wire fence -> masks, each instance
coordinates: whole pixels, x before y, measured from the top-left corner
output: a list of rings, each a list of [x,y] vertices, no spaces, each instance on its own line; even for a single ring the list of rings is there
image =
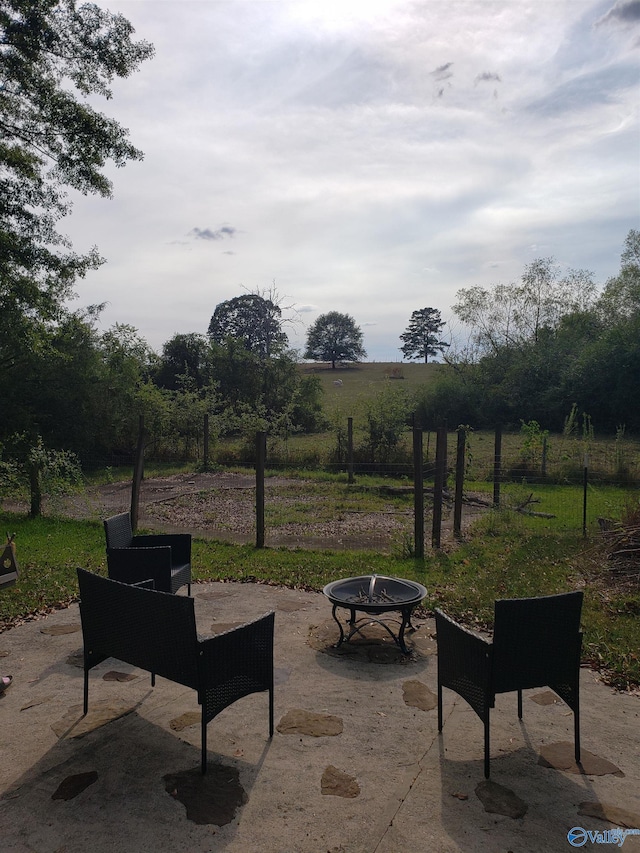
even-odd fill
[[[589,445],[589,453],[584,443],[557,442],[558,447],[521,445],[500,434],[469,437],[468,431],[451,433],[441,429],[425,454],[424,433],[414,429],[412,462],[365,463],[350,461],[297,468],[270,452],[266,434],[257,433],[252,467],[222,470],[218,465],[194,478],[192,487],[175,496],[164,495],[152,502],[145,493],[152,487],[141,481],[141,522],[175,527],[177,521],[204,535],[236,542],[254,542],[256,546],[390,552],[408,556],[423,556],[425,549],[446,547],[469,535],[474,527],[488,531],[506,520],[545,532],[575,532],[578,537],[594,534],[639,500],[633,471],[638,459],[627,452],[624,470],[620,464],[620,448]],[[614,466],[607,472],[603,460],[609,458]]]
[[[165,440],[159,455],[157,442],[145,443],[142,422],[136,452],[93,462],[87,469],[84,494],[49,496],[46,512],[96,518],[131,509],[133,520],[140,527],[189,530],[206,537],[270,547],[373,551],[420,557],[429,549],[446,548],[475,531],[488,533],[507,523],[550,533],[567,532],[588,537],[638,509],[640,476],[640,443],[619,432],[615,439],[597,439],[591,434],[550,436],[537,430],[514,432],[477,432],[467,427],[454,431],[413,429],[403,434],[390,453],[368,455],[348,441],[329,452],[326,437],[306,437],[303,451],[261,432],[232,444],[219,442],[208,452],[206,442],[186,450]],[[30,506],[27,492],[3,507],[17,511]]]

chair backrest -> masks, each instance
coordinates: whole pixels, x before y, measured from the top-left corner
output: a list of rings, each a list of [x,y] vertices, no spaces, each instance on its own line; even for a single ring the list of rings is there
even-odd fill
[[[574,680],[579,662],[581,643],[580,622],[583,593],[579,591],[569,593],[533,598],[496,600],[493,643],[493,667],[492,688],[497,693],[542,686],[549,686]]]
[[[198,645],[193,598],[137,587],[100,576],[77,568],[80,591],[80,610],[85,650],[99,660],[109,656],[196,689],[198,685]]]
[[[104,526],[107,549],[131,547],[133,537],[130,512],[126,512],[109,518],[104,521]]]

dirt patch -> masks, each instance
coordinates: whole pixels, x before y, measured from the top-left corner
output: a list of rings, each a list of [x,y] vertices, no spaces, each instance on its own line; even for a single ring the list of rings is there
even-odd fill
[[[142,485],[139,509],[139,527],[166,532],[188,531],[198,536],[243,544],[255,542],[256,524],[255,475],[230,472],[191,473],[145,479]],[[337,510],[329,520],[313,512],[313,504],[319,500],[309,482],[309,519],[305,523],[280,521],[275,525],[266,524],[266,545],[273,547],[297,547],[338,550],[360,549],[401,550],[413,539],[413,510],[353,511]],[[87,518],[101,519],[130,509],[131,483],[126,481],[88,488],[83,493],[44,502],[44,514],[80,519]],[[295,481],[297,504],[303,481],[271,476],[265,483],[265,501],[267,513],[276,510],[281,518],[285,517],[287,506],[295,500],[287,493]],[[445,506],[443,521],[442,541],[445,547],[452,542],[452,512]],[[470,504],[463,513],[463,531],[485,510]],[[3,510],[28,513],[28,503],[4,501]],[[425,521],[425,543],[431,539],[431,523],[428,515]]]

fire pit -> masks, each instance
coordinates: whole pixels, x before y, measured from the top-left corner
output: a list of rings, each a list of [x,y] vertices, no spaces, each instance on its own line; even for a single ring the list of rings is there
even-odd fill
[[[420,584],[412,581],[373,574],[334,581],[324,587],[323,592],[333,605],[332,615],[340,630],[340,637],[335,647],[338,648],[343,642],[347,642],[366,625],[379,624],[387,631],[398,645],[404,654],[409,654],[404,639],[405,629],[415,630],[411,622],[411,612],[427,595],[427,589]],[[401,619],[392,621],[400,625],[398,635],[394,634],[387,621],[383,621],[379,616],[390,612],[400,612]],[[335,613],[338,607],[350,610],[348,622],[350,629],[346,637],[341,623]],[[367,615],[356,620],[357,610]]]

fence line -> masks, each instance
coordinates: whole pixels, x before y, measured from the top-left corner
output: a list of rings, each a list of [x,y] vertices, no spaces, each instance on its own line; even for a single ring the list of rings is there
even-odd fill
[[[253,540],[258,548],[268,545],[338,547],[400,551],[418,557],[424,556],[427,524],[431,529],[431,547],[437,549],[445,542],[461,538],[478,515],[490,515],[492,508],[510,512],[553,529],[574,530],[585,536],[596,527],[599,518],[617,517],[625,496],[611,491],[602,475],[602,464],[595,474],[588,467],[589,456],[583,452],[580,460],[575,452],[552,452],[547,437],[538,445],[509,443],[498,426],[491,441],[487,436],[476,436],[467,428],[458,428],[454,461],[447,458],[447,430],[442,426],[436,433],[435,460],[429,461],[430,436],[424,456],[423,430],[413,427],[411,462],[354,462],[351,423],[346,461],[307,467],[309,480],[278,477],[278,472],[289,473],[291,466],[271,457],[265,432],[255,435],[253,509],[248,512],[243,502],[246,496],[237,491],[233,507],[227,500],[223,513],[213,506],[204,527],[215,535],[233,528],[241,541]],[[322,487],[315,477],[319,471],[345,472],[345,481]],[[236,516],[251,516],[251,530],[228,523]],[[138,454],[132,493],[143,462]],[[478,450],[482,441],[487,445],[483,460]],[[478,478],[478,472],[489,469],[491,475]],[[142,420],[139,447],[144,447]],[[561,476],[553,465],[562,465]],[[454,493],[450,493],[449,482],[454,482]],[[638,495],[631,489],[628,500]],[[380,476],[389,482],[380,484]]]

